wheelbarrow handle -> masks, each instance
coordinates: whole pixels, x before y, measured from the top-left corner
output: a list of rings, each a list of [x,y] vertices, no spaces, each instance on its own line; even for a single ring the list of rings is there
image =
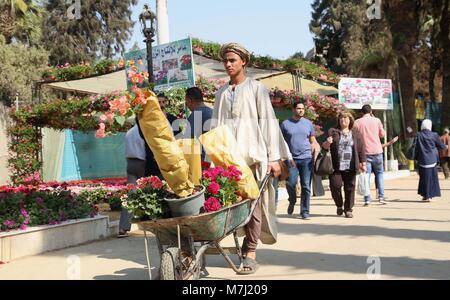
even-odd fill
[[[269,174],[266,174],[261,183],[259,189],[260,194],[262,194],[266,187],[268,182],[269,182],[270,177],[274,175],[271,173],[267,173]]]

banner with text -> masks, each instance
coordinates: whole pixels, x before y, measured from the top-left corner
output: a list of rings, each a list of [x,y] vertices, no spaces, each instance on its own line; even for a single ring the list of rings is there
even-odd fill
[[[350,109],[361,109],[363,105],[368,104],[375,110],[393,110],[393,102],[392,81],[389,79],[373,79],[351,78],[342,78],[339,83],[339,101],[345,104],[346,107]]]
[[[152,47],[153,59],[153,70],[155,86],[153,90],[158,91],[168,90],[173,87],[191,87],[195,85],[195,78],[191,37],[186,39],[180,40]],[[138,69],[139,72],[146,73],[148,69],[147,66],[147,60],[146,49],[125,52],[126,68],[127,73],[133,66]],[[145,82],[137,86],[141,87],[146,87],[147,83]],[[131,88],[131,82],[127,79],[128,88]]]

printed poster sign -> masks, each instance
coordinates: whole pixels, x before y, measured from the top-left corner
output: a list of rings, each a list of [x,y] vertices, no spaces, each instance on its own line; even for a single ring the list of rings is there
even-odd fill
[[[363,105],[368,104],[375,110],[393,110],[393,102],[392,81],[389,79],[373,79],[351,78],[342,78],[339,83],[339,101],[345,104],[346,107],[350,109],[361,109]]]
[[[155,86],[154,89],[156,92],[160,91],[167,90],[173,87],[190,87],[195,86],[195,78],[191,37],[173,42],[152,47],[153,59],[153,70]],[[137,67],[139,72],[146,73],[148,69],[147,66],[147,51],[145,49],[125,53],[125,59],[127,63],[126,68],[127,74],[132,66]],[[145,81],[137,86],[142,87],[149,86]],[[127,77],[127,84],[128,88],[131,88],[131,83]]]

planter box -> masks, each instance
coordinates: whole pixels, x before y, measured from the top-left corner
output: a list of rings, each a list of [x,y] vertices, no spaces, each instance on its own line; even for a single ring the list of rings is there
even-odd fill
[[[107,216],[98,215],[97,217],[75,220],[70,220],[57,225],[46,225],[31,227],[25,230],[17,230],[0,233],[0,261],[7,262],[21,257],[40,254],[41,253],[60,249],[74,246],[88,242],[106,238],[118,233],[118,221],[110,223]]]

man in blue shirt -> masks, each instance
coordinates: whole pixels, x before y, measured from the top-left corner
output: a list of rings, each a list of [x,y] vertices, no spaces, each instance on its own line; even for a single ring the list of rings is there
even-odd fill
[[[201,90],[197,87],[191,87],[186,90],[185,102],[187,107],[192,112],[188,118],[189,126],[187,129],[186,136],[192,139],[197,138],[201,135],[209,131],[211,126],[211,121],[213,110],[205,105],[203,101],[203,94]],[[201,159],[203,162],[205,159],[205,154],[202,148]]]
[[[288,214],[291,215],[294,210],[294,206],[296,202],[296,185],[298,177],[300,174],[301,190],[301,210],[300,214],[302,219],[309,219],[311,184],[313,161],[311,146],[312,144],[316,143],[314,128],[313,123],[304,117],[305,111],[305,107],[303,103],[298,102],[293,104],[293,117],[284,121],[281,126],[282,133],[289,147],[293,159],[290,163],[292,167],[297,166],[298,172],[291,172],[286,185],[289,196],[289,201]]]

